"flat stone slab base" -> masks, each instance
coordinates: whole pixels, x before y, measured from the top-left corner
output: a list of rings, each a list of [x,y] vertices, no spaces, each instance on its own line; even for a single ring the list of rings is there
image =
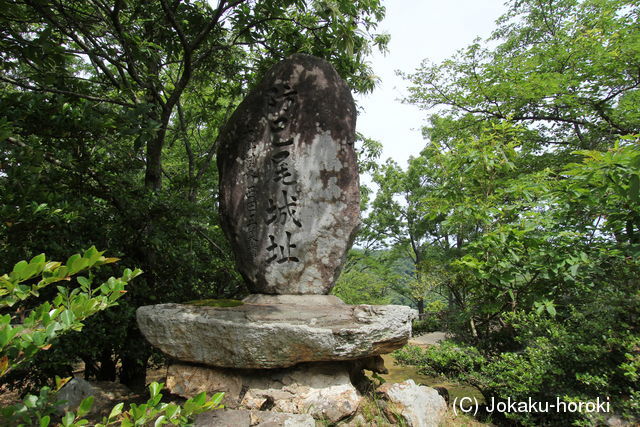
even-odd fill
[[[352,360],[388,353],[406,344],[411,334],[411,322],[418,314],[411,307],[395,305],[376,306],[370,305],[348,305],[327,296],[310,306],[306,296],[295,298],[288,296],[275,297],[257,296],[236,307],[213,307],[184,304],[164,304],[140,307],[137,311],[138,325],[149,342],[171,357],[177,360],[219,367],[251,369],[265,369],[288,367],[304,362]]]

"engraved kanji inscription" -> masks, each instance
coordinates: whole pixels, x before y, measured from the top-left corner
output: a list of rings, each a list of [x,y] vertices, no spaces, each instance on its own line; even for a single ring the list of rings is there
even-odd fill
[[[289,165],[286,160],[290,155],[289,151],[279,151],[273,155],[271,159],[274,164],[274,175],[273,180],[276,182],[280,182],[284,185],[291,185],[296,183],[295,179],[291,178],[292,176],[289,170]]]
[[[287,262],[300,262],[299,258],[292,256],[291,249],[296,248],[295,244],[291,243],[291,232],[285,232],[286,236],[286,241],[284,245],[281,245],[275,241],[275,236],[269,235],[271,245],[267,247],[267,251],[274,253],[265,261],[269,264],[275,261],[280,264]]]
[[[273,199],[269,199],[269,205],[267,209],[269,216],[266,223],[270,224],[278,221],[281,225],[285,225],[289,219],[298,227],[302,227],[300,220],[295,216],[298,208],[298,199],[296,195],[291,194],[291,196],[287,190],[282,190],[282,197],[283,204],[276,203]]]

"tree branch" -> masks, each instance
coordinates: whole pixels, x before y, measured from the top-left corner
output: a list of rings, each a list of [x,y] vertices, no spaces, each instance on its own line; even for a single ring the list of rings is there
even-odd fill
[[[34,86],[27,83],[21,82],[4,76],[0,76],[0,80],[22,88],[38,92],[54,93],[66,95],[99,102],[109,103],[131,108],[136,106],[135,104],[111,99],[98,97],[80,93],[52,88],[47,88],[38,86]]]
[[[50,154],[44,151],[43,158],[50,163],[73,174],[76,174],[82,176],[81,172],[75,169],[70,167]],[[102,194],[96,196],[113,204],[116,209],[121,212],[125,212],[125,205],[110,192],[101,191]],[[84,171],[86,171],[89,176],[96,181],[101,188],[110,188],[102,180],[98,173],[88,168]],[[29,148],[29,146],[23,142],[12,137],[7,137],[6,141],[13,145],[23,148]],[[94,193],[98,193],[99,189],[92,188]]]

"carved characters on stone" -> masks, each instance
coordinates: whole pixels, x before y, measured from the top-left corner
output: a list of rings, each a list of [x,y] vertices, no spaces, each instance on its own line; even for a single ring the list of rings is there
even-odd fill
[[[297,54],[275,65],[256,88],[239,106],[221,133],[218,160],[220,179],[220,209],[223,228],[231,243],[238,267],[252,292],[276,294],[323,294],[329,292],[338,276],[342,263],[359,224],[359,193],[356,160],[353,144],[355,133],[355,107],[349,89],[329,63],[318,58]]]

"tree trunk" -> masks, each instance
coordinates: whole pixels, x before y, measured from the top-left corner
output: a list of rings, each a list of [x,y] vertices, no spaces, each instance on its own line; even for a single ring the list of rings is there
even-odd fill
[[[96,378],[99,381],[116,381],[116,365],[114,361],[111,348],[103,349],[100,359],[100,369]]]
[[[125,351],[121,356],[122,366],[120,374],[120,382],[128,387],[135,392],[141,392],[145,390],[146,384],[146,373],[148,365],[148,360],[151,353],[149,346],[134,321],[130,328],[125,341]]]
[[[156,136],[146,144],[146,159],[145,182],[145,187],[149,190],[156,191],[161,189],[162,183],[162,166],[161,161],[162,149],[166,133],[166,128],[167,124],[163,123]]]
[[[421,321],[423,319],[425,315],[424,310],[424,305],[425,307],[424,300],[425,299],[420,299],[418,300],[417,301],[418,317]]]

